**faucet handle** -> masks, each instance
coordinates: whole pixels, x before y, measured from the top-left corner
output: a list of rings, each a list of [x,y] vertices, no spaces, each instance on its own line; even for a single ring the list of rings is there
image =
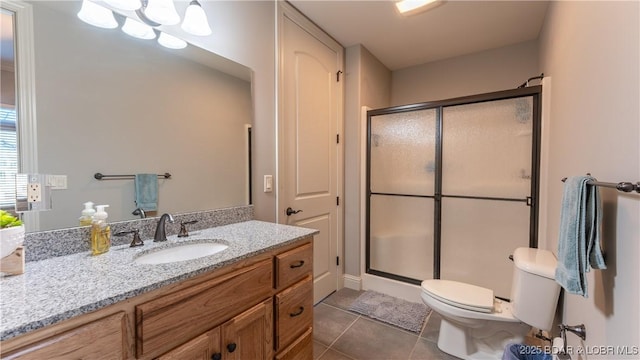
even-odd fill
[[[189,236],[188,231],[187,233],[186,225],[194,224],[198,222],[198,220],[193,220],[191,221],[181,222],[181,227],[178,235],[176,236],[181,237],[185,237]]]
[[[144,244],[139,235],[139,230],[137,229],[132,229],[134,230],[118,232],[113,235],[118,236],[122,236],[133,233],[134,234],[131,244],[130,242],[130,247],[132,247],[143,246]]]

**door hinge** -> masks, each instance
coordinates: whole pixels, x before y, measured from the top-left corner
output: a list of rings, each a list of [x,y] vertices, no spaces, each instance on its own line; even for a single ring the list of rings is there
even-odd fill
[[[339,206],[340,204],[340,200],[339,196],[337,197],[336,198],[336,205]]]
[[[340,70],[338,70],[336,74],[337,75],[336,80],[337,78],[337,82],[341,81],[340,80],[340,74],[344,73]]]
[[[336,141],[338,145],[340,142],[340,137],[338,133],[336,136]]]
[[[336,265],[339,266],[340,264],[340,259],[338,255],[336,258]]]
[[[533,198],[531,196],[527,196],[526,199],[526,205],[531,207],[532,205],[533,207]]]

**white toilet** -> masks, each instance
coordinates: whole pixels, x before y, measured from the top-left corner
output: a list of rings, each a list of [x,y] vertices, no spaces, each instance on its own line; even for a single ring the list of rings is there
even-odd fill
[[[425,304],[442,316],[442,320],[438,337],[438,346],[440,350],[463,359],[500,359],[507,343],[521,341],[532,327],[547,331],[551,329],[560,289],[554,278],[557,260],[551,251],[529,248],[518,248],[512,253],[515,266],[512,279],[511,302],[494,298],[492,290],[460,282],[436,279],[423,280],[421,296]]]

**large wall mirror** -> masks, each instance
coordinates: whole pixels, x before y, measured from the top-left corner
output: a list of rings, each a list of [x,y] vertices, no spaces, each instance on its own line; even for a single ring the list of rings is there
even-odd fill
[[[109,222],[135,219],[134,183],[133,179],[111,180],[96,180],[93,175],[98,172],[105,174],[170,173],[172,178],[159,180],[158,211],[149,214],[190,212],[250,204],[250,131],[253,115],[250,69],[192,45],[180,50],[163,49],[155,40],[140,40],[124,34],[119,28],[110,30],[93,27],[75,17],[81,6],[81,1],[31,1],[33,12],[33,28],[35,59],[35,90],[38,173],[67,175],[67,190],[52,190],[53,209],[39,213],[39,231],[76,226],[85,201],[109,205]],[[120,23],[125,18],[116,17]]]

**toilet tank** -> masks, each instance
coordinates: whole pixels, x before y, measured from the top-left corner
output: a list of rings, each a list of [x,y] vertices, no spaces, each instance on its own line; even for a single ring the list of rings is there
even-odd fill
[[[529,248],[517,248],[513,254],[514,268],[511,295],[511,306],[513,315],[521,321],[529,325],[545,331],[551,330],[560,291],[560,287],[555,280],[555,272],[557,264],[556,257],[548,250]]]

